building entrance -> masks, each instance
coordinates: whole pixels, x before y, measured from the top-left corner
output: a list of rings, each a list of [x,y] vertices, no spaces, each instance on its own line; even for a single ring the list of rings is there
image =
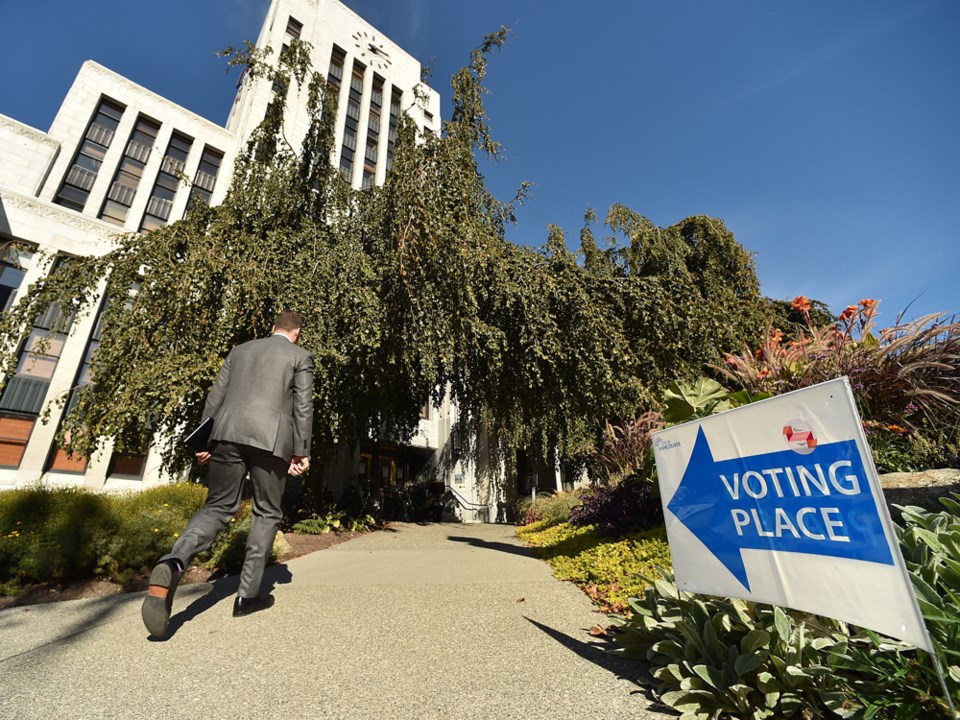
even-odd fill
[[[382,520],[414,521],[425,519],[433,489],[430,484],[417,478],[432,454],[433,450],[391,444],[379,443],[362,446],[359,457],[356,478],[359,489],[366,497],[375,517]]]

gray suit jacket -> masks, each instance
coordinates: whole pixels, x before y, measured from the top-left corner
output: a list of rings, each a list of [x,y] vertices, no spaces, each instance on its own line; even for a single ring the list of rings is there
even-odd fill
[[[313,384],[314,362],[312,354],[280,334],[241,344],[232,349],[225,361],[207,398],[202,415],[215,419],[210,439],[247,445],[266,450],[288,462],[294,456],[310,456],[313,413]]]

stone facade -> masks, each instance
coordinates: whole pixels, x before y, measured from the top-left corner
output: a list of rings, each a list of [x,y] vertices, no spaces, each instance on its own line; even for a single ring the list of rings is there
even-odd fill
[[[960,496],[960,469],[934,469],[916,473],[887,473],[879,476],[881,487],[892,517],[897,521],[901,515],[896,506],[917,506],[933,512],[941,512],[944,508],[939,502],[940,497]]]

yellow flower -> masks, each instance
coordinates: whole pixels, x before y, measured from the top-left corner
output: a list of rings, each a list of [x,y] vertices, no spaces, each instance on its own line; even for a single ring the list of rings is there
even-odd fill
[[[157,533],[159,532],[159,528],[155,528],[154,527],[153,532]]]

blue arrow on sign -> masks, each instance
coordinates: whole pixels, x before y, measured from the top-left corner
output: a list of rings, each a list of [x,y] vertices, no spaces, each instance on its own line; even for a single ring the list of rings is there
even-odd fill
[[[747,457],[715,461],[703,430],[700,426],[689,462],[668,508],[749,591],[750,587],[741,553],[742,549],[753,549],[813,554],[894,565],[870,482],[855,442],[851,440],[820,445],[804,455],[790,449]]]

